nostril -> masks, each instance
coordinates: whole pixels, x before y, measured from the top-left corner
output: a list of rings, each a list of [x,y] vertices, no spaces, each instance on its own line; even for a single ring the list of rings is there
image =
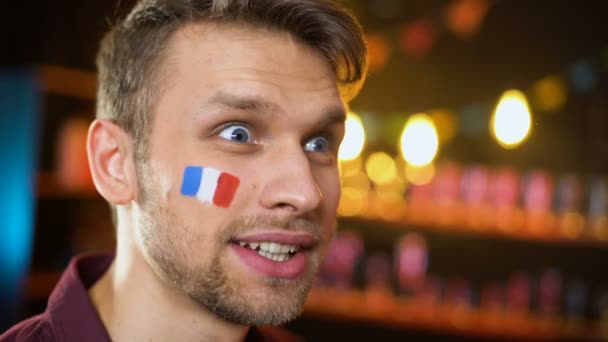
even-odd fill
[[[283,209],[296,211],[297,209],[294,205],[286,202],[280,202],[282,203],[277,203],[274,208]]]

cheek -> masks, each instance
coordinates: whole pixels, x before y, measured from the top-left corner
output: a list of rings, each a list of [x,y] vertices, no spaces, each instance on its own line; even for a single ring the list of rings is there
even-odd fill
[[[204,250],[212,251],[211,244],[222,240],[222,231],[230,223],[241,204],[243,195],[246,191],[247,184],[241,181],[239,177],[233,174],[209,167],[194,165],[190,165],[179,171],[178,179],[174,184],[170,201],[171,211],[180,219],[175,226],[180,226],[185,230],[183,234],[192,240],[185,243],[190,246],[197,245],[203,245],[207,246]],[[200,256],[206,252],[196,252]]]
[[[180,189],[181,195],[194,198],[203,203],[222,208],[229,208],[240,186],[240,180],[237,176],[211,167],[193,166],[188,166],[184,171],[182,183]]]
[[[331,174],[320,178],[318,185],[323,195],[324,206],[335,214],[341,194],[341,186],[339,177],[337,173]]]

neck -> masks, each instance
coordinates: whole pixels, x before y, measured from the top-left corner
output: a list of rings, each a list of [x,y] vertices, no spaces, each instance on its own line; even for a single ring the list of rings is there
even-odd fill
[[[110,336],[113,341],[195,341],[243,341],[246,335],[249,327],[234,324],[221,319],[193,300],[180,290],[160,279],[149,265],[131,239],[124,240],[121,235],[117,248],[116,258],[107,272],[88,292]]]

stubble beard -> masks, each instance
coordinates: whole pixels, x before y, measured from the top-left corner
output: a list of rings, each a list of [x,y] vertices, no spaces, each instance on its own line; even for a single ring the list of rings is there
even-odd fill
[[[151,172],[140,173],[141,232],[143,252],[151,266],[160,278],[180,290],[208,311],[229,322],[248,326],[279,325],[294,319],[300,314],[318,269],[320,253],[312,253],[306,275],[294,280],[268,277],[258,286],[246,281],[252,277],[240,278],[236,274],[231,275],[219,255],[229,247],[229,239],[257,227],[266,227],[270,224],[283,226],[287,229],[297,229],[306,231],[320,237],[323,231],[321,227],[308,221],[299,221],[296,225],[270,218],[252,217],[235,219],[217,235],[204,234],[204,228],[188,227],[185,222],[168,207],[152,181]],[[204,239],[214,239],[212,257],[207,261],[193,260],[192,252],[201,248]]]

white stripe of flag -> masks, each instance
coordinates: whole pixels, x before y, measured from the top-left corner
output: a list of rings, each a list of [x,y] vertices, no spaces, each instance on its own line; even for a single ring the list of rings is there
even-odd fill
[[[203,170],[201,184],[197,193],[196,196],[200,201],[206,202],[213,203],[213,199],[215,194],[220,173],[218,170],[211,168],[205,168]]]

